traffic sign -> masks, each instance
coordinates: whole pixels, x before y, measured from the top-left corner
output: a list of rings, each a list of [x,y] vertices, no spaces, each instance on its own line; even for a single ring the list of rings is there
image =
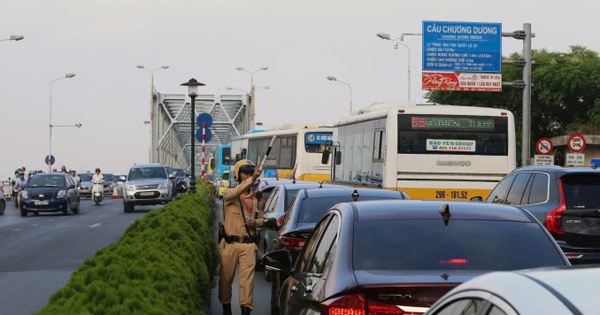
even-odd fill
[[[582,135],[578,134],[574,134],[569,137],[569,138],[567,142],[568,147],[571,152],[578,153],[583,152],[586,146],[586,141],[584,137]]]
[[[422,25],[423,41],[423,59],[422,70],[433,72],[451,72],[500,73],[502,60],[502,23],[455,22],[441,21],[423,21]]]
[[[578,167],[584,166],[585,156],[584,154],[580,153],[567,153],[566,156],[565,166],[569,166]]]
[[[543,166],[554,165],[554,155],[539,154],[535,154],[537,155],[534,155],[534,165],[539,165]]]
[[[591,158],[590,161],[590,165],[594,166],[595,165],[596,167],[600,166],[600,159],[596,158]]]
[[[209,142],[211,140],[212,134],[209,128],[207,128],[209,127],[205,128],[206,132],[205,138],[205,142]],[[203,128],[199,128],[196,133],[196,137],[197,141],[202,142]]]
[[[538,154],[543,155],[550,155],[553,150],[553,144],[551,140],[547,138],[541,138],[537,141],[536,146],[536,150]]]
[[[207,128],[211,126],[213,121],[213,119],[211,115],[207,113],[201,113],[201,114],[197,116],[196,121],[197,125],[201,128],[204,123],[206,123],[206,126]]]
[[[46,165],[51,164],[49,165],[54,165],[56,161],[55,157],[52,155],[50,155],[45,157],[45,163]]]

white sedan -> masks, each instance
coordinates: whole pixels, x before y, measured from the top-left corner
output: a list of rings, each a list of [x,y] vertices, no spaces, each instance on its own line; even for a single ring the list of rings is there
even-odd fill
[[[449,292],[437,301],[429,310],[426,315],[517,315],[542,314],[546,315],[587,314],[600,314],[600,309],[597,303],[598,295],[597,287],[600,282],[600,267],[594,266],[579,266],[575,267],[533,269],[509,272],[493,272],[478,277],[464,283]]]

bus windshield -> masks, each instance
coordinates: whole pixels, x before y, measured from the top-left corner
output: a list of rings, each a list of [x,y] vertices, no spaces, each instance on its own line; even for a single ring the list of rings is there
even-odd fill
[[[447,115],[406,114],[398,114],[398,143],[397,148],[399,154],[444,154],[504,156],[508,155],[508,117],[502,117]]]

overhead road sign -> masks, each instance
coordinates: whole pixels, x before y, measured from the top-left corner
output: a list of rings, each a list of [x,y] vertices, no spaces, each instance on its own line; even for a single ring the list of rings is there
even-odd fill
[[[423,63],[422,68],[423,72],[443,72],[500,73],[502,60],[502,28],[500,23],[459,22],[437,21],[423,21]]]
[[[553,144],[551,140],[547,138],[541,138],[537,141],[536,146],[536,150],[538,154],[543,155],[550,155],[553,149]]]

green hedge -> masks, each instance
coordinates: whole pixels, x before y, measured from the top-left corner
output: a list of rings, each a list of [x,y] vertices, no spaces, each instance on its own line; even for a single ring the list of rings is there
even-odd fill
[[[119,241],[98,251],[94,257],[86,260],[80,268],[74,272],[68,283],[51,297],[48,305],[36,314],[205,314],[209,303],[212,278],[218,264],[218,253],[217,246],[212,236],[211,229],[214,216],[214,187],[209,181],[199,180],[197,184],[198,194],[185,194],[161,208],[152,211],[129,227]]]

